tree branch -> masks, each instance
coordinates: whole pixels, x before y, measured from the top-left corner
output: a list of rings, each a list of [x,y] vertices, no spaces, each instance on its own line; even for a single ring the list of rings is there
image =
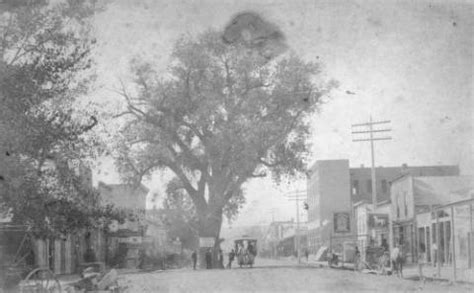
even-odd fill
[[[258,159],[259,163],[260,163],[265,166],[270,168],[275,167],[282,164],[283,162],[284,161],[279,161],[271,163],[265,161],[261,158]]]

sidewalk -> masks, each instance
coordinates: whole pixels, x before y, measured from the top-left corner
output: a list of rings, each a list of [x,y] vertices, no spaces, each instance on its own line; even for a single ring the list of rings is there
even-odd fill
[[[425,264],[427,265],[423,265],[422,270],[423,277],[429,280],[450,281],[454,281],[454,274],[452,266],[442,266],[440,270],[440,275],[438,275],[438,268],[429,264]],[[474,269],[456,269],[456,281],[474,284]],[[419,269],[417,265],[411,265],[403,268],[403,275],[405,279],[410,279],[419,280]]]
[[[429,264],[425,264],[422,268],[423,277],[427,280],[432,281],[453,281],[453,268],[450,266],[445,266],[441,267],[440,274],[439,276],[437,275],[438,269]],[[469,270],[467,269],[456,269],[456,282],[468,283],[474,285],[474,269]],[[419,269],[417,265],[410,265],[403,268],[403,278],[411,280],[419,280]],[[302,264],[310,266],[321,267],[329,267],[328,262],[326,261],[318,261],[310,256],[307,262],[305,257],[301,259]],[[344,263],[343,266],[333,267],[335,269],[353,269],[354,265],[351,263]]]

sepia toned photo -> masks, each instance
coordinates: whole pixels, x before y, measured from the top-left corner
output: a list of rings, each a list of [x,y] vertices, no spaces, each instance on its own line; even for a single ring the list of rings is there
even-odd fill
[[[467,0],[240,0],[0,0],[0,293],[262,292],[474,292],[474,2]]]

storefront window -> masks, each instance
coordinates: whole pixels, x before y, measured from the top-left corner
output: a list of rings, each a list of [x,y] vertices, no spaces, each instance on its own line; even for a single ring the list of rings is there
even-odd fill
[[[388,192],[388,187],[387,180],[383,179],[381,182],[382,192],[383,194],[387,194]]]
[[[431,240],[430,231],[430,227],[426,227],[426,244],[427,260],[429,263],[431,260],[431,243],[430,238]]]

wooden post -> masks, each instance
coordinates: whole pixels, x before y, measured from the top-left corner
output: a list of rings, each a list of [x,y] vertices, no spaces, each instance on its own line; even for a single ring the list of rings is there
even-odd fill
[[[455,251],[456,253],[455,246],[455,238],[454,227],[455,229],[454,220],[454,206],[451,206],[451,231],[452,249],[452,256],[453,274],[453,281],[456,282],[456,258]]]
[[[441,231],[439,224],[438,209],[435,209],[436,223],[436,240],[437,246],[436,255],[437,273],[437,277],[440,278],[441,276],[441,271],[440,258],[441,254],[440,247],[440,229]]]
[[[394,245],[393,224],[392,219],[392,214],[390,211],[389,216],[389,250],[390,256],[393,249]],[[393,273],[393,267],[391,259],[390,261],[390,267]]]
[[[444,248],[444,262],[445,264],[449,264],[449,254],[450,252],[448,248],[448,245],[450,245],[450,243],[447,243],[447,229],[448,231],[447,221],[445,221],[443,225],[443,238]]]
[[[472,267],[472,245],[474,245],[472,242],[473,236],[473,215],[472,202],[469,203],[470,217],[470,231],[468,239],[468,257],[469,255],[468,264],[468,268],[471,269]]]

